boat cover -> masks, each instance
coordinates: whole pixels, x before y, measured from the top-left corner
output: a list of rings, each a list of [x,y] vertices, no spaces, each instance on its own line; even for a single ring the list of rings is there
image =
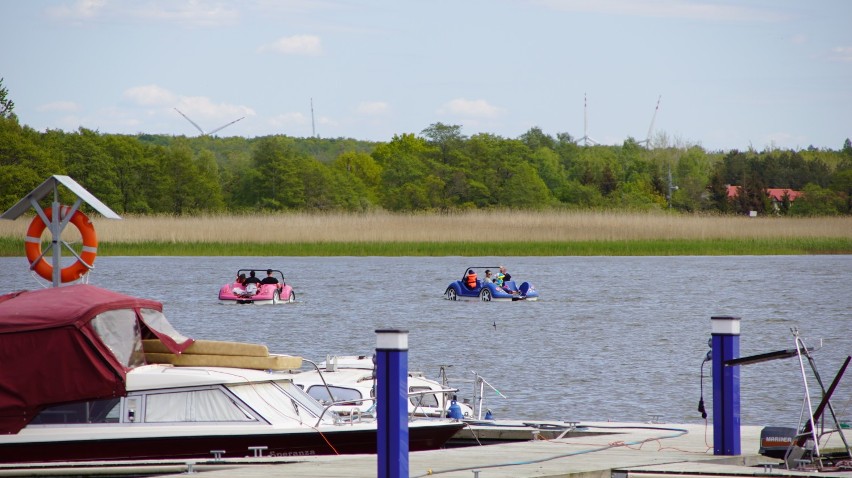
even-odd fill
[[[126,396],[125,381],[127,371],[145,363],[142,340],[157,337],[172,353],[179,354],[192,344],[193,340],[178,333],[164,317],[161,302],[129,296],[86,284],[30,291],[19,291],[0,296],[0,434],[17,434],[43,407],[68,402]]]

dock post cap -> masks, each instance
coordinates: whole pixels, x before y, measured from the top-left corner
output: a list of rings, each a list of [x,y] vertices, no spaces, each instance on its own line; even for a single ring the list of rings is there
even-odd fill
[[[408,330],[392,329],[379,329],[374,332],[377,334],[377,341],[376,350],[408,350]]]
[[[716,335],[740,335],[740,317],[724,316],[713,316],[711,319],[711,334]]]

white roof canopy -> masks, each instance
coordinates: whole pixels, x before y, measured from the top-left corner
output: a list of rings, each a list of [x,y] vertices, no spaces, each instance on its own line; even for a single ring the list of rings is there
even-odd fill
[[[60,175],[53,175],[1,215],[0,219],[15,220],[23,214],[36,203],[45,197],[54,192],[59,184],[63,185],[73,193],[81,200],[85,202],[104,217],[111,219],[121,219],[121,217],[84,188],[74,180],[68,176]]]

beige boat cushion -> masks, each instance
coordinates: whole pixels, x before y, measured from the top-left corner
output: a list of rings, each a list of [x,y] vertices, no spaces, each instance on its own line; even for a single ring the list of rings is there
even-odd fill
[[[283,355],[271,355],[264,357],[253,356],[190,354],[184,353],[180,355],[164,353],[145,352],[147,364],[171,364],[177,366],[202,366],[221,367],[242,368],[260,370],[296,370],[302,366],[302,357]]]
[[[223,355],[244,356],[265,357],[270,356],[266,345],[245,343],[207,340],[197,340],[185,350],[182,354],[205,355]],[[171,353],[165,345],[159,339],[148,339],[143,341],[143,350],[147,352],[164,354]]]

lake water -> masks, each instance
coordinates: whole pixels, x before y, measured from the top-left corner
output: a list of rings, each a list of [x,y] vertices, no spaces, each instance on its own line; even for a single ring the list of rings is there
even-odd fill
[[[376,343],[375,329],[394,328],[409,330],[409,367],[436,379],[441,365],[449,365],[451,385],[461,388],[460,396],[470,396],[475,370],[507,398],[487,390],[485,402],[497,418],[532,419],[647,421],[654,415],[669,423],[703,423],[696,409],[700,394],[701,363],[708,349],[711,316],[726,315],[741,317],[741,357],[795,347],[791,328],[797,328],[808,346],[821,347],[812,354],[827,388],[852,347],[852,256],[633,257],[399,257],[99,257],[89,279],[91,284],[163,302],[166,315],[180,332],[197,339],[266,343],[272,352],[300,355],[315,362],[331,355],[372,354]],[[741,367],[742,424],[797,426],[805,392],[798,359],[792,358]],[[487,266],[504,263],[517,281],[532,281],[542,296],[538,302],[492,303],[446,301],[442,295],[450,281],[460,278],[467,266]],[[281,269],[297,293],[297,303],[277,306],[228,306],[217,304],[217,288],[232,279],[237,268]],[[29,274],[25,258],[0,258],[1,292],[40,287]],[[852,370],[848,372],[831,402],[840,419],[852,422]],[[708,413],[712,413],[712,387],[709,362],[705,367],[704,396]],[[818,402],[818,385],[810,379],[814,408]]]

